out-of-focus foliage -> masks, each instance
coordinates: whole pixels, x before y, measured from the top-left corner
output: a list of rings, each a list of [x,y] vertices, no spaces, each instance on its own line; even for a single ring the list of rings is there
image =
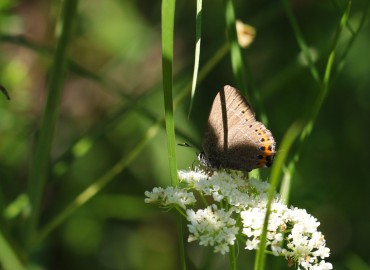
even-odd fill
[[[161,82],[160,1],[113,0],[109,1],[81,0],[70,54],[72,60],[64,88],[61,108],[53,145],[48,182],[43,203],[41,226],[46,224],[61,211],[84,189],[99,178],[124,156],[130,153],[158,117],[162,117],[164,112]],[[370,64],[368,53],[370,46],[370,24],[368,19],[349,52],[343,70],[333,79],[330,91],[310,137],[305,143],[293,180],[290,203],[306,210],[318,218],[332,254],[329,260],[336,269],[364,269],[370,265],[368,250],[370,219],[370,187],[367,152],[370,147]],[[178,269],[178,259],[175,219],[169,213],[159,213],[156,207],[144,204],[144,191],[156,186],[170,184],[165,134],[162,127],[159,133],[149,141],[134,161],[94,198],[75,212],[41,243],[34,262],[48,269]],[[10,102],[0,94],[0,229],[16,248],[21,238],[20,225],[28,210],[22,198],[27,186],[29,168],[45,99],[45,90],[51,59],[50,50],[54,49],[60,1],[0,1],[0,83],[6,87],[11,97]],[[300,60],[300,51],[281,1],[235,1],[237,17],[256,28],[257,34],[253,44],[244,52],[268,117],[268,128],[273,132],[278,145],[287,129],[293,121],[303,116],[310,108],[319,88],[305,65]],[[203,129],[214,95],[226,84],[234,85],[228,54],[198,86],[190,119],[187,119],[188,99],[177,108],[175,122],[179,143],[189,142],[194,148],[181,147],[177,149],[179,168],[186,168],[192,165],[201,144]],[[308,44],[317,57],[316,63],[322,74],[334,34],[342,12],[333,1],[290,1]],[[175,97],[191,81],[195,42],[195,1],[179,1],[176,6],[175,31]],[[223,1],[204,1],[200,69],[226,41]],[[228,257],[214,256],[209,250],[192,243],[187,246],[187,253],[198,270],[209,262],[208,269],[226,269]],[[345,45],[345,39],[351,36],[349,28],[356,29],[368,3],[363,0],[353,2],[349,25],[340,44]],[[241,246],[238,259],[241,268],[251,267],[254,257]],[[269,256],[269,266],[273,269],[289,269],[279,259]],[[262,175],[267,179],[269,170],[262,170]],[[338,5],[343,8],[347,2],[342,1]],[[93,77],[88,71],[100,77]]]

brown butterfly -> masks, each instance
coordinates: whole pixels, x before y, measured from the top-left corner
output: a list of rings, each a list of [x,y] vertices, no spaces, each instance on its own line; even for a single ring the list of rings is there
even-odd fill
[[[203,147],[203,151],[198,156],[200,163],[210,169],[217,169],[221,168],[245,171],[250,171],[256,168],[265,167],[271,167],[275,153],[275,146],[276,144],[271,132],[260,122],[256,121],[253,110],[238,90],[233,87],[226,85],[215,97],[204,134]]]

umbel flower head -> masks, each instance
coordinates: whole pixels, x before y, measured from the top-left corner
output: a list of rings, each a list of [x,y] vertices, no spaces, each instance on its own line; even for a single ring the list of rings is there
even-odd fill
[[[180,182],[179,187],[154,188],[152,192],[145,192],[146,198],[145,203],[155,203],[166,208],[175,208],[187,219],[189,232],[188,241],[199,241],[200,245],[213,247],[215,252],[223,254],[229,252],[229,247],[235,244],[237,238],[242,240],[246,250],[254,250],[258,249],[265,219],[269,183],[253,179],[246,179],[241,172],[231,172],[219,171],[210,176],[200,169],[195,170],[183,171],[178,171]],[[267,233],[266,252],[278,256],[285,257],[289,265],[295,264],[298,269],[310,269],[321,270],[332,269],[332,265],[324,260],[329,256],[330,249],[326,247],[324,235],[317,229],[320,224],[317,219],[307,213],[306,210],[287,206],[281,200],[279,194],[276,194],[272,203],[269,220],[267,226]]]

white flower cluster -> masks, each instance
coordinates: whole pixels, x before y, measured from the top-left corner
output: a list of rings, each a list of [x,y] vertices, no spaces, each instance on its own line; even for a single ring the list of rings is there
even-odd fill
[[[214,246],[215,252],[220,252],[224,254],[229,251],[229,245],[234,245],[239,228],[235,226],[236,220],[231,217],[232,211],[226,211],[223,209],[219,209],[214,204],[204,209],[197,210],[196,213],[193,209],[186,210],[187,218],[190,223],[188,227],[191,234],[188,239],[189,242],[195,240],[199,240],[199,244],[205,246]]]
[[[152,192],[147,192],[145,202],[158,204],[165,207],[174,207],[184,214],[189,222],[188,226],[190,234],[188,242],[198,240],[200,245],[213,246],[215,251],[224,254],[229,252],[229,246],[235,244],[237,236],[244,236],[245,248],[249,250],[258,249],[266,213],[267,195],[269,184],[255,179],[246,179],[241,173],[235,172],[228,173],[223,171],[216,172],[211,176],[200,170],[193,171],[179,171],[180,187],[154,188]],[[284,256],[290,265],[296,264],[298,269],[317,270],[332,269],[332,265],[324,261],[329,255],[330,250],[325,245],[326,243],[323,234],[316,230],[320,223],[303,209],[289,208],[281,202],[277,194],[272,202],[270,215],[267,227],[267,234],[266,251],[277,256]],[[196,204],[194,193],[198,194],[205,207],[199,209],[200,203]],[[214,202],[207,206],[208,198],[212,198]]]
[[[171,187],[164,188],[158,187],[154,188],[152,192],[145,191],[145,195],[149,198],[144,199],[146,203],[158,203],[162,206],[167,207],[180,207],[185,210],[187,205],[195,204],[196,200],[192,192],[187,192],[186,190],[175,187],[169,186]]]

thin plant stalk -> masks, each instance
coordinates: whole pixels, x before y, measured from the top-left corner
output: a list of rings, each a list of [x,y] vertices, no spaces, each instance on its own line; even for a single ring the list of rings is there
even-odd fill
[[[236,270],[237,268],[237,261],[236,256],[235,245],[230,245],[229,248],[229,253],[230,269],[232,270]]]

